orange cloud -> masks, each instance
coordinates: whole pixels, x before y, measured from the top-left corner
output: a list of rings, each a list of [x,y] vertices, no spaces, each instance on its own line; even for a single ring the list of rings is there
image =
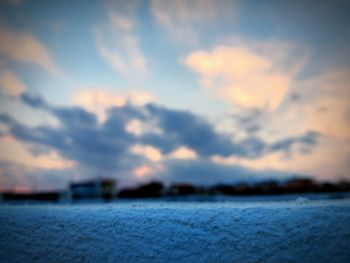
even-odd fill
[[[25,86],[17,76],[12,72],[8,70],[5,70],[0,73],[0,87],[3,92],[8,95],[13,96],[17,96],[21,94],[22,92],[26,90],[26,88]]]
[[[252,160],[238,158],[233,156],[226,158],[216,156],[211,159],[215,162],[231,165],[241,165],[251,169],[276,169],[280,170],[298,172],[317,176],[320,179],[348,179],[350,149],[348,148],[350,137],[350,97],[349,84],[350,69],[346,68],[342,68],[325,72],[312,78],[294,83],[290,90],[290,94],[296,95],[297,97],[285,104],[277,112],[265,114],[263,123],[264,130],[259,134],[267,140],[272,137],[276,138],[276,134],[287,136],[291,134],[303,133],[311,130],[316,131],[322,134],[312,151],[306,154],[301,154],[299,149],[292,149],[292,158],[286,158],[285,154],[277,153],[273,153],[265,155],[261,158]]]
[[[140,180],[144,179],[149,178],[154,175],[160,172],[164,172],[166,169],[166,168],[163,164],[159,163],[153,163],[155,164],[147,165],[142,165],[135,167],[132,171],[133,175],[139,179]]]
[[[275,58],[256,52],[248,47],[242,45],[240,46],[221,46],[216,48],[210,52],[202,51],[196,51],[187,56],[185,60],[186,65],[191,68],[199,74],[201,80],[201,84],[214,94],[228,102],[239,106],[248,108],[252,107],[265,108],[274,111],[281,103],[291,84],[294,71],[291,70],[287,71],[282,68],[279,69]]]
[[[171,159],[196,159],[197,157],[197,153],[192,150],[184,146],[182,146],[177,149],[169,154],[168,157]]]
[[[0,28],[0,53],[9,58],[22,62],[35,64],[55,75],[59,75],[60,71],[57,66],[54,62],[47,48],[41,42],[30,35],[23,33],[14,32]]]
[[[162,160],[163,158],[163,156],[159,149],[149,145],[133,145],[130,150],[132,153],[142,155],[149,159],[149,160],[157,162]]]
[[[73,99],[73,103],[81,106],[95,113],[98,117],[100,121],[104,121],[106,117],[106,112],[105,114],[106,109],[113,106],[116,107],[120,107],[124,106],[126,102],[126,98],[111,91],[95,89],[93,90],[81,90],[75,95]]]
[[[75,94],[73,99],[73,103],[80,105],[85,108],[95,113],[98,117],[100,121],[104,121],[106,117],[105,112],[107,108],[114,107],[122,107],[128,102],[134,105],[141,106],[154,100],[154,96],[147,92],[135,90],[131,91],[126,94],[121,94],[113,91],[101,88],[99,89],[87,89],[81,90]]]
[[[142,166],[137,167],[133,170],[133,174],[137,177],[142,178],[149,175],[153,172],[151,168],[152,167],[150,167],[146,165],[142,165]]]
[[[331,137],[342,139],[350,139],[350,92],[349,88],[350,76],[350,69],[345,69],[333,70],[320,75],[301,83],[295,88],[295,92],[300,96],[300,102],[297,101],[295,107],[290,109],[288,114],[294,117],[298,114],[300,115],[298,119],[299,125],[307,129],[312,129]]]
[[[272,153],[257,159],[247,159],[235,157],[234,156],[228,157],[215,156],[211,157],[212,162],[228,165],[242,166],[248,169],[260,170],[266,170],[270,169],[310,175],[322,180],[349,179],[349,161],[350,151],[347,140],[335,140],[328,138],[322,138],[322,140],[316,145],[311,153],[302,154],[297,151],[301,149],[292,149],[292,157],[287,159],[284,153]]]
[[[0,160],[13,162],[31,167],[46,169],[59,169],[70,168],[74,166],[74,162],[65,159],[60,156],[56,151],[52,151],[47,154],[38,156],[33,156],[27,149],[23,143],[19,142],[14,138],[10,136],[0,137],[0,147],[3,151],[0,151]]]
[[[179,159],[196,159],[197,157],[197,153],[192,150],[184,146],[182,146],[171,152],[165,155],[163,155],[159,149],[150,145],[142,145],[138,144],[131,147],[130,150],[132,153],[140,155],[145,157],[151,161],[155,162],[159,162],[164,160]]]
[[[155,100],[155,98],[151,93],[139,90],[132,90],[126,95],[128,99],[133,105],[142,106],[148,103],[156,101]]]

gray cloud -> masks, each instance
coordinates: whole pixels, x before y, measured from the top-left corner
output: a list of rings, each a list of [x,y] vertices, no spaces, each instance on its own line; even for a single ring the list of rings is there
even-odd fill
[[[196,152],[198,157],[196,161],[183,160],[163,162],[168,172],[164,176],[170,180],[196,181],[201,182],[205,179],[209,182],[226,181],[239,178],[252,180],[257,173],[240,167],[236,167],[213,163],[209,161],[209,157],[216,155],[224,157],[233,156],[244,158],[258,158],[267,153],[278,151],[284,151],[289,152],[292,145],[299,144],[305,147],[311,147],[317,143],[318,133],[310,132],[299,136],[286,138],[270,144],[253,135],[239,142],[234,142],[229,134],[218,133],[210,122],[200,116],[188,111],[176,110],[169,109],[155,104],[151,104],[141,107],[128,104],[123,107],[109,109],[106,120],[102,123],[98,122],[95,114],[91,113],[80,107],[55,107],[49,104],[39,97],[34,97],[24,92],[21,97],[22,102],[32,107],[47,111],[59,120],[59,125],[54,127],[47,125],[40,126],[33,128],[20,123],[7,115],[0,115],[0,122],[9,127],[9,133],[17,139],[31,145],[36,154],[44,154],[49,149],[57,151],[62,157],[76,162],[81,172],[100,174],[111,174],[116,175],[130,173],[132,169],[142,164],[149,164],[149,160],[142,156],[131,153],[128,149],[135,144],[147,144],[158,148],[164,153],[169,153],[181,146],[185,146]],[[155,123],[162,133],[146,133],[138,137],[124,130],[128,122],[135,118],[145,122]],[[258,173],[264,177],[268,173]]]

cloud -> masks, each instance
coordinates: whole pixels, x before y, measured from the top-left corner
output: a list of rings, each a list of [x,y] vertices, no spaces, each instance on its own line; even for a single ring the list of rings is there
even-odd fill
[[[337,141],[323,136],[319,138],[317,145],[313,145],[311,154],[309,151],[303,152],[303,145],[294,144],[291,148],[298,148],[301,150],[301,154],[294,154],[292,158],[284,152],[271,152],[264,155],[257,159],[250,159],[233,156],[228,157],[214,156],[210,158],[214,163],[244,167],[247,169],[258,171],[268,170],[281,171],[292,173],[306,174],[315,176],[318,180],[348,180],[349,178],[350,151],[348,146],[349,142],[345,140]]]
[[[258,158],[267,153],[278,151],[289,151],[292,145],[299,144],[309,146],[316,144],[319,135],[315,132],[309,131],[300,135],[282,138],[268,143],[253,134],[240,140],[234,140],[234,134],[219,133],[214,129],[213,125],[202,117],[187,111],[175,110],[168,109],[154,104],[149,104],[145,106],[152,118],[157,120],[156,124],[162,132],[160,133],[145,134],[141,139],[143,143],[152,145],[160,149],[163,154],[168,154],[174,151],[178,148],[184,146],[193,151],[199,156],[203,158],[207,158],[214,155],[218,155],[227,157],[232,155],[247,158]]]
[[[133,140],[133,136],[125,131],[124,128],[128,119],[133,117],[133,112],[126,107],[120,109],[115,108],[109,113],[109,117],[103,124],[99,124],[95,115],[79,107],[55,107],[49,106],[40,100],[28,100],[29,95],[23,95],[23,102],[50,112],[59,122],[58,127],[44,126],[33,128],[23,125],[9,118],[3,117],[1,120],[9,125],[11,134],[18,140],[28,143],[41,145],[57,151],[63,158],[74,161],[79,165],[90,167],[95,170],[114,169],[133,163],[137,164],[137,158],[129,158],[128,149]]]
[[[45,154],[39,155],[33,155],[30,150],[30,146],[18,141],[12,136],[4,136],[0,138],[0,145],[2,150],[0,153],[0,160],[11,162],[18,162],[20,159],[20,163],[24,165],[30,166],[34,168],[51,169],[59,169],[70,168],[75,164],[73,162],[66,160],[60,157],[57,151],[51,150],[45,152]]]
[[[75,105],[79,105],[92,112],[96,114],[100,122],[103,122],[106,118],[106,109],[113,107],[123,107],[127,102],[133,105],[142,106],[150,102],[156,101],[153,95],[145,91],[137,90],[132,90],[125,93],[118,93],[112,90],[105,89],[101,88],[93,88],[91,89],[83,89],[78,92],[74,95],[73,102]],[[138,125],[133,122],[134,126]]]
[[[197,157],[197,156],[196,152],[184,146],[181,146],[169,154],[169,158],[172,159],[196,159]]]
[[[148,145],[144,145],[136,144],[138,145],[133,145],[130,150],[132,153],[142,155],[149,159],[149,160],[157,162],[157,161],[161,161],[163,158],[163,156],[161,152],[156,148],[152,146]]]
[[[137,167],[133,170],[133,172],[135,175],[136,176],[142,178],[152,173],[152,169],[148,166],[145,165]]]
[[[131,79],[135,78],[135,76],[142,77],[146,77],[146,59],[142,52],[140,47],[136,29],[137,29],[136,13],[138,6],[137,1],[129,1],[122,4],[120,2],[115,4],[109,3],[107,13],[108,22],[104,25],[97,26],[94,31],[97,49],[101,56],[119,73],[126,78]]]
[[[214,129],[213,125],[203,118],[188,111],[177,110],[173,110],[151,103],[141,106],[126,104],[122,107],[113,107],[108,110],[108,114],[106,120],[102,123],[98,123],[96,115],[87,111],[80,107],[54,107],[49,105],[39,97],[33,97],[27,93],[23,93],[21,97],[23,102],[33,107],[40,108],[48,111],[60,121],[60,130],[54,130],[50,127],[40,127],[30,132],[26,127],[15,122],[8,117],[3,116],[3,122],[10,124],[13,128],[18,128],[17,132],[25,137],[32,135],[35,140],[42,140],[46,136],[36,136],[45,131],[51,138],[51,132],[56,134],[74,133],[75,136],[81,136],[80,141],[85,137],[95,136],[96,148],[101,147],[98,141],[99,137],[103,141],[110,136],[111,144],[115,138],[111,135],[118,136],[118,141],[126,147],[127,143],[139,143],[157,148],[164,154],[168,154],[176,150],[181,147],[185,147],[193,151],[201,157],[209,157],[213,155],[229,156],[232,155],[243,156],[247,158],[255,158],[267,152],[276,151],[287,151],[292,145],[297,143],[307,145],[311,145],[316,144],[318,133],[314,132],[308,132],[299,136],[285,138],[271,143],[267,143],[255,136],[248,137],[241,141],[234,142],[233,135],[219,133]],[[145,123],[150,122],[158,129],[146,129],[142,132],[137,134],[130,127],[131,122]],[[107,140],[102,148],[108,148],[108,142]],[[23,130],[27,130],[26,134]]]
[[[293,80],[293,77],[298,67],[294,64],[286,69],[286,65],[281,65],[281,59],[278,48],[287,51],[285,47],[280,47],[274,43],[270,44],[276,49],[271,53],[271,47],[263,43],[258,46],[257,44],[249,45],[240,44],[229,46],[218,46],[210,51],[195,51],[188,55],[185,60],[185,64],[199,74],[201,84],[213,94],[221,98],[226,102],[246,108],[255,108],[266,109],[273,111],[279,107],[288,91]]]
[[[80,91],[74,96],[73,101],[74,104],[79,105],[90,111],[94,112],[98,117],[100,121],[104,121],[106,118],[106,109],[110,107],[122,107],[126,102],[126,98],[123,96],[115,93],[111,91],[96,89],[92,90],[90,89],[88,90],[84,90]]]
[[[126,95],[128,100],[131,104],[139,106],[143,106],[149,103],[157,101],[156,100],[156,98],[150,93],[145,91],[137,90],[132,90]]]
[[[311,127],[316,131],[330,137],[337,139],[350,139],[350,122],[347,114],[350,107],[350,93],[348,84],[350,80],[350,68],[343,68],[341,69],[335,69],[325,72],[303,81],[299,82],[294,88],[292,92],[296,99],[291,99],[285,111],[290,123],[295,125],[298,124],[298,127],[305,130]]]
[[[210,157],[213,161],[229,165],[237,165],[259,170],[264,169],[270,169],[299,172],[316,175],[320,179],[344,179],[349,177],[349,153],[348,148],[350,135],[349,124],[350,93],[348,87],[350,70],[343,67],[321,72],[305,79],[295,80],[285,97],[284,101],[276,112],[267,112],[257,108],[247,109],[239,109],[228,117],[236,126],[241,127],[245,130],[244,136],[259,136],[269,143],[271,150],[258,158],[244,158],[232,155],[227,157],[219,156]],[[258,131],[251,133],[247,131],[251,127],[258,127]],[[279,147],[283,147],[284,151],[276,151]],[[277,138],[278,142],[270,143]]]
[[[29,167],[29,169],[22,169],[26,166],[18,165],[18,164],[5,161],[0,161],[0,190],[3,191],[10,190],[25,191],[29,191],[33,185],[31,178],[28,173],[33,171],[33,169]]]
[[[165,155],[161,153],[161,151],[157,148],[150,145],[146,145],[136,144],[137,145],[133,145],[130,149],[131,153],[137,154],[143,156],[144,156],[148,159],[154,162],[159,162],[164,160],[175,159],[195,159],[198,157],[195,151],[192,150],[184,146],[179,147],[173,151]]]
[[[310,148],[317,144],[318,135],[314,133],[308,133],[298,136],[285,138],[271,143],[266,142],[257,137],[252,136],[239,141],[235,140],[233,135],[217,132],[211,123],[204,118],[188,111],[172,110],[153,103],[139,106],[128,103],[120,107],[112,107],[107,111],[106,118],[103,122],[99,122],[95,114],[87,111],[83,108],[75,106],[67,107],[58,107],[49,104],[39,97],[35,97],[25,92],[21,96],[22,102],[30,106],[48,112],[60,122],[56,126],[44,125],[30,127],[19,122],[7,115],[0,115],[0,122],[8,128],[3,131],[17,142],[30,146],[29,151],[38,160],[45,157],[50,159],[51,163],[46,166],[43,160],[41,168],[69,169],[70,173],[81,174],[78,178],[86,178],[101,175],[117,177],[122,180],[134,182],[142,178],[158,178],[159,174],[176,173],[170,169],[179,169],[174,166],[168,167],[173,161],[177,160],[179,165],[184,165],[189,160],[198,161],[204,168],[199,168],[198,163],[193,162],[195,169],[205,169],[213,156],[228,158],[233,156],[245,159],[256,159],[275,152],[291,152],[291,148],[297,145]],[[143,130],[140,134],[135,134],[126,128],[132,120],[137,120],[142,123],[152,123],[157,129]],[[214,168],[219,164],[212,164],[211,175],[215,176]],[[75,164],[73,168],[69,168],[70,162]],[[232,171],[228,168],[217,168],[227,171]],[[57,165],[64,160],[64,166]],[[12,162],[13,159],[5,159]]]
[[[55,75],[61,75],[60,71],[58,67],[55,63],[50,53],[43,43],[38,40],[32,36],[28,34],[20,32],[14,32],[0,27],[0,54],[8,58],[22,62],[35,64]]]
[[[246,134],[253,135],[259,132],[263,128],[263,124],[261,123],[261,119],[262,119],[265,113],[265,112],[259,109],[255,108],[250,109],[239,110],[239,112],[234,113],[230,114],[230,118],[235,120],[234,121],[234,125],[239,128]]]
[[[304,147],[317,145],[316,144],[317,140],[320,135],[319,133],[312,131],[310,131],[300,136],[290,137],[279,141],[274,143],[269,146],[270,150],[268,151],[272,152],[281,151],[279,150],[287,151],[289,152],[292,146],[296,144],[300,144],[304,146]]]
[[[149,141],[159,147],[164,153],[168,153],[181,146],[185,146],[196,151],[200,156],[208,156],[214,153],[218,153],[222,155],[227,155],[234,151],[234,147],[229,136],[217,134],[209,123],[200,117],[189,112],[172,110],[158,106],[154,104],[148,104],[146,107],[151,116],[155,117],[158,125],[165,135],[154,134],[150,136],[144,136],[145,142]]]
[[[76,170],[71,168],[63,169],[55,169],[32,167],[34,166],[19,163],[19,162],[4,161],[0,160],[0,191],[6,191],[27,192],[36,191],[67,190],[67,185],[68,187],[70,181],[77,176]]]
[[[0,85],[1,91],[5,94],[16,97],[26,90],[26,87],[16,75],[12,72],[8,70],[5,70],[0,73]]]
[[[34,108],[36,108],[49,109],[50,107],[40,96],[31,94],[32,93],[24,92],[23,92],[20,97],[20,98],[24,104],[26,104],[31,107]]]
[[[193,0],[173,0],[169,1],[153,0],[151,2],[151,10],[153,15],[159,26],[163,29],[174,39],[183,44],[193,44],[199,42],[201,33],[206,32],[208,28],[219,24],[218,20],[222,21],[229,18],[231,23],[236,12],[237,3],[233,3],[233,1]]]
[[[268,112],[261,109],[236,109],[233,115],[228,114],[227,120],[231,118],[235,124],[241,127],[245,130],[245,137],[248,130],[253,129],[253,134],[257,135],[266,140],[271,140],[286,137],[292,137],[296,134],[304,134],[309,131],[313,131],[323,136],[334,140],[335,145],[340,140],[349,140],[350,136],[349,121],[350,94],[348,86],[350,70],[347,68],[335,69],[319,73],[306,79],[295,80],[286,95],[283,102],[277,110],[273,112]]]

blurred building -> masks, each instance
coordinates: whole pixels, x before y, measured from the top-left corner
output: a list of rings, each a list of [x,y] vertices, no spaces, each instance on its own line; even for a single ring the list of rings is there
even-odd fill
[[[41,202],[45,201],[52,202],[59,202],[65,198],[66,194],[66,192],[36,192],[22,193],[10,192],[0,193],[0,201],[9,201],[28,202],[26,201]]]
[[[154,181],[156,182],[151,182],[147,184],[143,185],[140,186],[136,188],[124,189],[120,191],[118,197],[123,198],[158,198],[163,196],[163,191],[164,187],[162,183],[158,182]]]
[[[167,195],[173,196],[176,195],[194,195],[198,193],[197,188],[190,184],[182,183],[180,184],[174,184],[169,187],[167,191]]]
[[[71,195],[71,196],[73,200],[85,199],[100,199],[109,200],[115,197],[116,193],[116,184],[114,180],[110,179],[102,179],[98,180],[94,180],[81,182],[71,183],[70,187]]]

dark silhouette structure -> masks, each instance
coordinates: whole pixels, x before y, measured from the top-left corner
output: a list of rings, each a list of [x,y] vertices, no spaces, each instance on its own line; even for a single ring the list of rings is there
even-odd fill
[[[151,183],[144,185],[141,186],[137,188],[127,189],[121,190],[118,195],[119,198],[157,198],[162,196],[164,187],[162,183],[158,182],[151,182]]]
[[[58,202],[61,198],[63,194],[64,193],[56,192],[46,192],[42,193],[3,193],[2,196],[3,201],[41,201]]]
[[[252,184],[243,183],[233,184],[221,184],[209,187],[201,187],[186,183],[178,183],[165,187],[161,182],[155,181],[134,188],[122,189],[117,194],[115,181],[111,179],[104,179],[71,183],[70,188],[70,192],[52,192],[24,193],[7,192],[0,194],[0,200],[7,201],[46,201],[57,202],[61,200],[67,200],[70,193],[71,200],[99,199],[107,201],[112,200],[117,197],[120,198],[137,199],[150,198],[165,198],[165,200],[191,200],[186,198],[196,196],[195,200],[213,200],[209,197],[218,196],[242,196],[265,195],[276,195],[304,193],[333,193],[333,198],[342,198],[342,193],[350,192],[350,182],[344,181],[335,183],[327,182],[322,183],[306,178],[294,178],[283,182],[279,182],[271,180]]]
[[[88,181],[75,183],[71,183],[70,188],[71,193],[72,197],[73,200],[86,199],[99,199],[101,198],[105,200],[110,200],[114,198],[116,193],[116,188],[115,190],[116,185],[115,181],[111,179],[100,179],[102,180]]]

